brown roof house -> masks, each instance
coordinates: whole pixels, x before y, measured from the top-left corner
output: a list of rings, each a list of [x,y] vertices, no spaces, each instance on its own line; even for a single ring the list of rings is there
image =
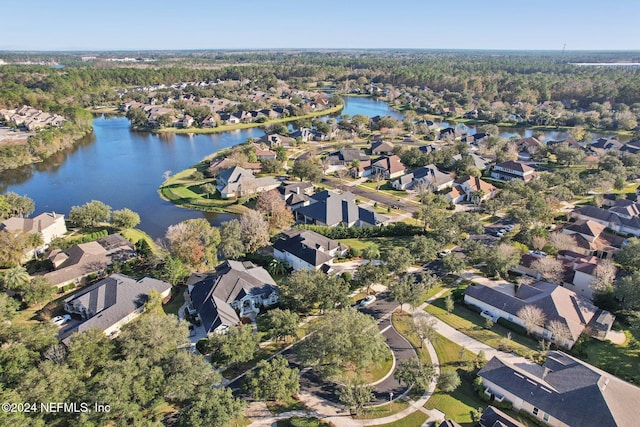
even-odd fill
[[[559,427],[605,426],[610,427],[636,426],[640,417],[640,388],[565,353],[558,351],[552,351],[547,354],[545,363],[541,366],[529,361],[515,363],[497,356],[492,358],[478,373],[485,388],[484,393],[500,402],[506,400],[512,402],[514,411],[522,410],[550,426]]]
[[[152,290],[157,291],[163,299],[169,296],[172,287],[169,283],[148,277],[137,280],[122,274],[112,274],[78,293],[64,300],[64,310],[71,314],[78,314],[84,321],[62,331],[60,336],[63,342],[68,343],[72,334],[89,331],[89,329],[96,328],[103,330],[106,335],[111,337],[118,334],[122,326],[132,321],[144,311],[144,304],[148,300],[149,294]]]
[[[135,257],[136,253],[131,243],[118,234],[113,234],[96,241],[74,245],[64,250],[57,249],[51,252],[48,259],[53,263],[54,270],[43,275],[49,280],[51,284],[60,287],[72,283],[79,285],[84,283],[88,275],[103,272],[106,267],[116,262],[123,262]]]
[[[459,203],[465,201],[472,202],[478,204],[483,201],[494,197],[497,191],[496,187],[481,179],[480,178],[467,175],[455,180],[453,188],[445,196],[453,203]]]
[[[610,330],[613,316],[601,316],[605,311],[599,309],[587,299],[566,288],[549,283],[540,281],[531,285],[523,284],[516,289],[514,285],[508,282],[484,281],[465,288],[464,302],[475,306],[481,309],[495,321],[501,317],[526,328],[524,320],[519,317],[518,313],[524,306],[533,306],[538,308],[545,314],[545,323],[541,326],[536,326],[532,332],[537,335],[554,342],[559,346],[570,349],[589,325],[590,329],[604,329],[606,334]],[[568,336],[561,341],[556,339],[549,327],[551,321],[559,322],[568,330]],[[598,324],[607,319],[608,324]]]
[[[371,168],[371,175],[380,175],[387,179],[393,179],[402,176],[405,172],[406,169],[397,155],[383,157],[372,163]]]
[[[45,212],[33,218],[14,217],[3,220],[0,224],[0,230],[8,231],[14,234],[23,233],[27,234],[36,233],[41,233],[43,240],[43,246],[37,249],[38,251],[48,246],[54,238],[63,236],[67,231],[63,214],[57,214],[54,212]],[[29,248],[30,253],[26,255],[33,255],[32,248]]]
[[[536,177],[535,176],[534,169],[524,163],[512,161],[507,161],[494,165],[491,171],[491,177],[498,180],[507,181],[514,179],[519,179],[527,182]]]
[[[583,251],[585,255],[593,255],[602,258],[608,258],[615,254],[626,242],[625,238],[609,233],[605,232],[605,226],[598,222],[591,220],[580,219],[572,223],[565,225],[562,229],[562,234],[572,235],[576,240],[578,246],[577,251]]]

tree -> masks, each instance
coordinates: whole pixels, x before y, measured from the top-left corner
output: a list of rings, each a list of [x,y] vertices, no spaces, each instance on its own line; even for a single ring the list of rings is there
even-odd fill
[[[546,316],[542,310],[538,307],[529,304],[522,307],[516,314],[523,322],[528,334],[531,334],[536,327],[542,327],[544,324]]]
[[[239,222],[241,230],[242,239],[247,253],[252,253],[265,246],[269,243],[269,225],[260,212],[251,210],[243,214]]]
[[[30,276],[25,268],[21,266],[10,268],[4,271],[2,278],[3,289],[8,290],[20,291],[22,289],[28,284],[30,280]]]
[[[115,349],[115,343],[105,335],[103,331],[97,328],[92,328],[81,334],[73,334],[70,339],[67,358],[67,362],[71,368],[75,370],[81,378],[90,378],[94,372],[100,370],[113,358]]]
[[[211,362],[219,366],[233,365],[245,362],[252,359],[260,341],[259,334],[254,334],[251,325],[239,325],[236,327],[231,327],[226,334],[213,334],[209,337],[210,345],[212,349]]]
[[[25,217],[34,212],[35,204],[33,200],[26,196],[21,196],[13,192],[9,192],[3,195],[0,195],[0,219],[5,219],[9,217]]]
[[[287,309],[284,310],[277,308],[268,312],[265,317],[266,328],[270,337],[279,340],[295,336],[300,319],[298,314]]]
[[[628,244],[624,245],[621,250],[618,251],[615,256],[615,260],[626,270],[631,271],[636,271],[640,270],[640,239],[636,237],[628,238]]]
[[[232,420],[240,416],[246,404],[243,400],[234,398],[230,389],[226,388],[205,388],[202,392],[195,395],[193,401],[181,411],[178,417],[181,425],[195,427],[225,427],[229,426]]]
[[[272,230],[279,230],[290,226],[293,222],[293,213],[287,208],[286,203],[277,190],[272,190],[267,192],[262,192],[258,198],[256,205],[256,209],[265,215],[269,223],[269,228]]]
[[[0,323],[6,321],[11,321],[14,317],[20,306],[20,304],[13,298],[6,294],[3,291],[0,295]]]
[[[219,246],[219,249],[225,259],[237,259],[245,255],[245,248],[242,239],[242,229],[239,221],[234,219],[229,221],[223,222],[220,227],[221,242]]]
[[[448,315],[449,314],[454,311],[455,305],[455,304],[451,294],[448,294],[445,299],[445,307]]]
[[[420,393],[428,390],[431,383],[436,376],[435,367],[431,364],[423,364],[418,357],[415,356],[407,360],[399,362],[398,367],[394,373],[394,376],[398,381],[407,385],[413,385]]]
[[[301,181],[306,180],[313,182],[319,182],[322,178],[323,172],[322,167],[319,162],[313,159],[299,159],[295,161],[290,173],[295,176],[300,178]]]
[[[506,243],[502,243],[495,248],[495,250],[487,251],[485,255],[486,259],[486,268],[488,274],[500,277],[506,277],[508,271],[518,265],[520,258],[520,254],[516,248]]]
[[[111,221],[113,225],[121,229],[128,229],[136,227],[140,222],[140,216],[135,212],[127,208],[122,209],[113,211],[111,215]]]
[[[132,128],[143,128],[147,126],[148,122],[147,114],[140,108],[133,108],[127,111],[126,117],[130,120]]]
[[[447,393],[451,393],[460,386],[461,380],[456,370],[450,369],[442,369],[438,378],[438,387],[442,392]]]
[[[553,320],[548,323],[547,328],[551,334],[552,338],[558,347],[566,347],[566,342],[572,338],[571,333],[566,324],[558,320]]]
[[[331,311],[314,323],[313,333],[296,347],[298,360],[305,366],[310,366],[325,377],[332,377],[341,375],[347,367],[351,367],[358,371],[369,369],[373,363],[380,363],[387,354],[385,339],[377,327],[375,319],[350,307]]]
[[[289,266],[287,262],[281,259],[273,258],[269,263],[267,267],[267,271],[273,276],[282,275],[286,274],[289,268]]]
[[[421,221],[423,225],[423,230],[426,231],[429,227],[431,225],[438,223],[442,219],[443,215],[442,210],[433,203],[435,202],[430,202],[429,204],[420,206],[420,207],[417,211],[413,212],[412,217],[417,220]]]
[[[426,262],[431,260],[435,258],[438,250],[438,245],[436,241],[425,236],[421,235],[414,235],[409,244],[409,248],[414,257],[416,261]]]
[[[93,200],[81,206],[73,206],[70,211],[69,216],[69,221],[81,228],[95,226],[99,223],[108,221],[110,219],[111,211],[111,207],[100,201]]]
[[[375,243],[371,243],[363,249],[362,256],[370,261],[370,263],[375,259],[379,259],[381,255],[380,252],[379,247]]]
[[[549,244],[557,249],[558,251],[563,250],[570,250],[574,249],[577,245],[577,241],[573,235],[568,235],[561,232],[557,232],[549,234]]]
[[[275,174],[279,173],[282,169],[283,165],[282,160],[278,159],[260,159],[261,168],[260,169],[262,173],[269,174]]]
[[[38,248],[44,244],[44,240],[43,236],[41,232],[36,232],[34,233],[30,233],[26,235],[25,242],[29,247],[33,249],[34,254],[34,258],[37,259],[38,257]]]
[[[136,322],[131,322],[122,332],[118,341],[120,352],[124,358],[141,360],[146,359],[152,364],[167,360],[177,349],[189,344],[187,322],[178,322],[177,316],[152,313],[137,318]]]
[[[43,302],[47,301],[57,289],[53,287],[47,278],[43,276],[36,276],[25,286],[20,291],[20,292],[25,303],[29,306],[37,303],[41,307]]]
[[[394,248],[394,250],[388,251],[385,255],[385,260],[389,269],[397,275],[400,275],[406,272],[412,263],[414,259],[413,255],[409,249],[405,247],[401,247],[399,248]]]
[[[0,267],[14,267],[19,265],[24,257],[24,250],[28,247],[24,234],[22,233],[15,234],[10,232],[0,232]]]
[[[370,293],[370,287],[374,284],[384,284],[388,283],[388,278],[389,272],[385,265],[368,263],[369,264],[363,264],[359,266],[356,272],[356,280],[361,287],[366,287],[366,292]]]
[[[408,303],[413,308],[420,304],[423,299],[425,289],[423,283],[415,281],[412,277],[407,275],[396,281],[392,281],[389,287],[390,295],[394,301],[398,302],[402,311],[403,303]]]
[[[247,373],[246,385],[254,399],[261,400],[283,400],[295,394],[300,389],[299,378],[299,370],[295,368],[290,368],[287,359],[280,355],[278,355],[269,361],[263,360],[256,365],[256,369]]]
[[[453,252],[451,252],[443,257],[442,261],[443,263],[443,268],[450,273],[455,274],[459,273],[465,268],[466,264],[465,260]]]
[[[143,259],[148,260],[153,253],[153,251],[149,243],[146,238],[140,238],[135,244],[135,249],[136,251]]]
[[[307,312],[314,308],[332,308],[337,305],[345,303],[349,292],[346,282],[338,277],[331,277],[318,270],[298,270],[285,278],[279,287],[280,296],[283,306],[287,307],[298,312]]]
[[[622,298],[623,303],[623,307],[629,310],[640,310],[640,271],[634,271],[634,272],[617,280],[616,285],[616,294]]]
[[[358,415],[362,414],[364,410],[374,398],[373,393],[373,386],[367,384],[361,380],[348,380],[345,384],[340,387],[337,392],[340,401],[354,413]]]
[[[184,281],[190,275],[189,271],[182,261],[178,258],[167,256],[164,260],[161,270],[161,277],[168,282],[174,286]]]
[[[436,340],[437,334],[435,327],[436,322],[433,318],[422,316],[415,320],[414,328],[417,334],[421,340],[421,348],[423,348],[424,341],[426,340],[432,343]]]
[[[538,258],[532,262],[530,268],[538,273],[543,277],[550,282],[558,285],[563,282],[564,272],[564,267],[561,261],[554,258],[545,257],[543,258]]]
[[[166,238],[169,244],[169,250],[172,255],[186,264],[196,267],[215,264],[217,260],[217,248],[221,240],[220,234],[217,228],[212,227],[205,218],[198,218],[183,221],[168,228],[166,234]]]

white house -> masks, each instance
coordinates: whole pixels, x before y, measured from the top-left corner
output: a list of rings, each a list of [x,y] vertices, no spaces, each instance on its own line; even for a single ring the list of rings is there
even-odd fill
[[[527,182],[535,177],[534,169],[524,163],[512,161],[508,161],[500,163],[493,166],[491,173],[491,177],[498,180],[509,181],[513,179],[519,179]]]
[[[251,171],[238,166],[235,166],[221,171],[216,178],[216,187],[223,199],[227,199],[246,196],[274,189],[282,184],[273,177],[266,177],[256,178]]]
[[[67,231],[63,214],[57,214],[54,212],[45,212],[33,218],[12,217],[0,222],[0,230],[4,230],[14,234],[21,233],[27,234],[34,233],[41,233],[43,240],[43,245],[37,250],[40,250],[48,246],[53,239],[57,237],[62,237]]]

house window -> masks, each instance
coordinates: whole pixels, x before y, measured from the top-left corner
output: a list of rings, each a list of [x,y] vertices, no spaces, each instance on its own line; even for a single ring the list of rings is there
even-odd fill
[[[543,417],[543,420],[546,422],[550,421],[549,420],[549,414],[545,413]]]
[[[539,411],[540,410],[536,407],[534,407],[533,410],[533,415],[537,416]]]

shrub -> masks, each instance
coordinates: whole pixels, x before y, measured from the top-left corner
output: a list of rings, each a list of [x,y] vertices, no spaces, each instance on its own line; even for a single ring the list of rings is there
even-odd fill
[[[351,247],[348,251],[348,256],[352,258],[357,258],[361,256],[361,251],[359,248]]]
[[[507,400],[502,400],[504,401],[500,402],[493,400],[495,401],[491,404],[494,406],[500,409],[505,409],[509,410],[513,408],[513,404],[512,402]]]
[[[527,335],[527,333],[526,328],[523,327],[508,320],[504,318],[499,318],[497,322],[499,324],[521,335]]]

